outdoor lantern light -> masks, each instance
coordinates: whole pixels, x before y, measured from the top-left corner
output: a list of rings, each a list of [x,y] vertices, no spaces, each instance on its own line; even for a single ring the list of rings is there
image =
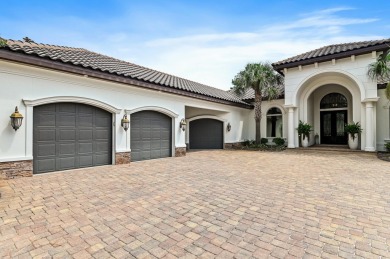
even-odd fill
[[[229,132],[231,129],[231,124],[229,122],[227,125],[227,131]]]
[[[184,132],[186,130],[186,126],[187,124],[184,118],[180,121],[180,127]]]
[[[15,108],[15,112],[10,116],[11,120],[11,125],[16,132],[20,127],[21,127],[23,118],[24,118],[22,114],[19,113],[17,105]]]
[[[122,119],[121,121],[121,125],[126,132],[129,128],[130,122],[128,118],[127,119],[127,114],[125,114]]]

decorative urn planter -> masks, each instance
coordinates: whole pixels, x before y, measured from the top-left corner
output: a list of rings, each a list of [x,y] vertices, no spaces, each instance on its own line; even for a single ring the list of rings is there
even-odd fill
[[[351,150],[355,150],[358,148],[359,134],[360,133],[363,131],[359,122],[353,123],[355,122],[348,124],[345,125],[345,131],[348,135],[348,143],[349,147]]]
[[[306,137],[303,133],[301,136],[301,143],[303,148],[307,148],[309,145],[309,139],[307,135]]]
[[[352,133],[348,134],[348,144],[350,149],[353,150],[357,150],[358,146],[359,139],[358,138],[358,133],[350,134]]]

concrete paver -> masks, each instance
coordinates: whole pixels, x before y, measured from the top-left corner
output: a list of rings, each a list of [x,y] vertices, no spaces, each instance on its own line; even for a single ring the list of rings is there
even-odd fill
[[[7,181],[0,191],[4,194],[0,201],[0,257],[95,258],[262,258],[268,257],[283,258],[360,258],[390,258],[390,164],[377,159],[374,154],[356,153],[284,151],[279,153],[244,151],[221,151],[189,152],[186,157],[136,162],[129,165],[107,166],[66,171]]]

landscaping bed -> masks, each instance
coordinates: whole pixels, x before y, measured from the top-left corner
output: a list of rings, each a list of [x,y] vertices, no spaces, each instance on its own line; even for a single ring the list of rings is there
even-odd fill
[[[390,152],[383,152],[379,151],[378,153],[377,151],[377,157],[382,160],[389,162],[390,162]]]

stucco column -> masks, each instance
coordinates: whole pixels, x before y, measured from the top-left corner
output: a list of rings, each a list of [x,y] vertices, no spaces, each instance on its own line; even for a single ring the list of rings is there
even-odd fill
[[[374,119],[373,121],[374,115],[374,109],[373,102],[369,102],[371,101],[367,102],[366,103],[366,123],[365,127],[366,139],[366,144],[365,151],[375,151],[374,143],[374,132],[373,127]]]
[[[289,107],[288,110],[288,148],[295,148],[294,139],[295,141],[294,134],[295,129],[294,124],[294,107]]]

